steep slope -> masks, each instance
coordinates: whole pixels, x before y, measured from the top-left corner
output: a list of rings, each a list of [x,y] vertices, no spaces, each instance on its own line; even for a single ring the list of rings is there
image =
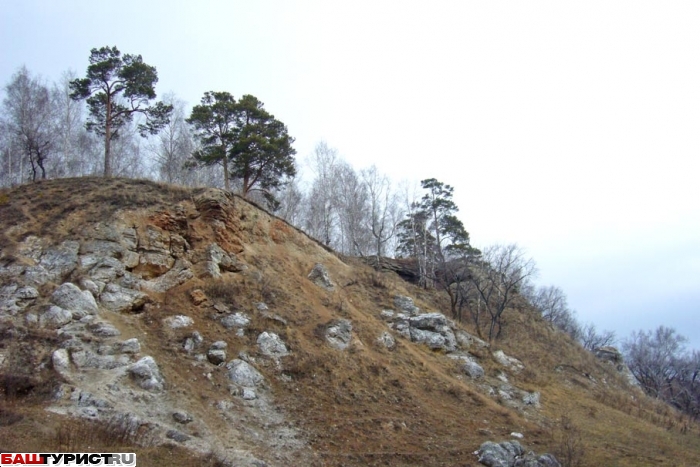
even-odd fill
[[[479,465],[474,452],[486,440],[501,441],[521,433],[520,442],[529,450],[558,453],[561,461],[583,459],[583,465],[700,465],[700,445],[696,426],[664,405],[650,400],[628,385],[612,366],[599,361],[526,310],[509,313],[503,339],[489,346],[440,313],[450,310],[439,293],[415,288],[392,273],[379,273],[353,259],[339,257],[296,229],[242,199],[214,189],[189,190],[142,181],[86,178],[43,182],[0,193],[0,370],[3,394],[0,420],[0,448],[18,451],[61,449],[84,451],[106,446],[135,449],[146,465],[368,465]]]

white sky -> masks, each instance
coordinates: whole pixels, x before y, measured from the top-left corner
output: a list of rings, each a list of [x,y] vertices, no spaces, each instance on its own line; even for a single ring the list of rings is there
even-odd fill
[[[434,177],[453,186],[461,215],[476,247],[498,242],[516,242],[527,248],[540,267],[540,284],[562,286],[582,321],[590,321],[625,338],[632,329],[652,329],[661,324],[673,326],[700,350],[700,189],[697,182],[700,135],[700,1],[475,2],[455,1],[140,1],[124,0],[119,2],[8,0],[0,7],[0,79],[4,84],[21,64],[53,81],[69,67],[84,75],[90,48],[115,44],[122,52],[139,54],[160,73],[159,94],[172,91],[192,105],[209,89],[256,95],[276,117],[287,124],[301,160],[323,139],[358,169],[374,163],[396,181]]]

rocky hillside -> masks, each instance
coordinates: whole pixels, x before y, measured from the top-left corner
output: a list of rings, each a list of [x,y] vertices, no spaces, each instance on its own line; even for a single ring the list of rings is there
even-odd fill
[[[490,345],[474,336],[470,327],[451,321],[441,293],[416,288],[393,272],[378,272],[354,259],[339,257],[290,225],[241,199],[216,189],[189,190],[142,181],[86,178],[48,181],[0,192],[0,390],[0,449],[23,452],[57,450],[136,450],[141,465],[307,465],[546,466],[560,465],[700,466],[700,445],[697,426],[664,405],[646,398],[619,373],[616,359],[598,360],[527,310],[511,310],[502,339]]]

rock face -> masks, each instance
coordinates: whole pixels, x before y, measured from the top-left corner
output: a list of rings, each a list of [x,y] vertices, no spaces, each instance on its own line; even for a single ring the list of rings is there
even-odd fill
[[[401,335],[415,343],[424,344],[433,350],[442,350],[448,352],[453,351],[457,349],[457,342],[453,330],[454,324],[450,321],[441,313],[429,313],[417,314],[410,316],[405,313],[401,313],[395,314],[389,311],[382,311],[382,317],[390,322],[390,326],[397,331]],[[408,297],[401,297],[403,309],[409,309],[413,312],[420,309],[412,305],[412,301],[402,301]]]

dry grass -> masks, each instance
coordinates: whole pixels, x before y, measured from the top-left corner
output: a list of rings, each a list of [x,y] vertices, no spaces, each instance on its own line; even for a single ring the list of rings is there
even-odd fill
[[[184,228],[193,249],[215,241],[233,251],[250,269],[215,280],[198,280],[153,297],[160,306],[150,307],[137,318],[121,317],[120,329],[144,336],[143,352],[155,356],[173,394],[184,395],[189,410],[216,429],[226,429],[212,402],[228,396],[225,371],[199,365],[182,348],[183,337],[195,330],[204,335],[205,346],[218,339],[227,342],[229,357],[245,350],[256,358],[279,408],[302,433],[317,456],[317,465],[474,465],[473,451],[485,440],[506,440],[514,430],[525,434],[524,446],[538,452],[557,451],[570,465],[595,466],[700,465],[700,443],[697,426],[673,410],[630,389],[611,367],[602,364],[571,340],[528,312],[508,311],[502,339],[494,345],[525,363],[525,370],[508,378],[517,387],[541,393],[542,409],[525,415],[505,406],[463,377],[454,361],[441,354],[399,338],[393,351],[375,343],[378,336],[388,328],[379,318],[379,311],[392,307],[395,294],[410,295],[423,311],[450,312],[445,294],[407,284],[392,273],[379,273],[351,258],[340,258],[290,227],[237,198],[235,212],[226,217],[227,232],[215,232],[205,219],[193,217]],[[0,246],[11,245],[30,233],[49,236],[55,241],[79,235],[85,223],[108,219],[119,209],[140,209],[155,214],[179,202],[193,208],[194,191],[142,181],[88,178],[43,182],[0,193],[0,222],[4,225],[23,224],[23,229],[2,231]],[[29,452],[51,439],[55,445],[84,449],[83,438],[95,446],[115,440],[134,448],[145,465],[223,465],[217,456],[197,457],[180,448],[149,446],[148,433],[125,433],[119,424],[84,425],[45,411],[43,380],[22,380],[20,371],[12,371],[0,410],[0,448]],[[20,339],[26,343],[13,354],[28,368],[35,368],[48,358],[47,350],[58,346],[55,335],[28,330],[10,330],[0,346]],[[193,305],[189,293],[194,287],[201,288],[212,303],[222,303],[249,314],[252,320],[244,338],[221,326],[212,307]],[[277,332],[293,352],[277,367],[257,354],[256,338],[261,331]],[[341,318],[351,319],[355,339],[347,351],[336,351],[327,344],[322,332],[328,322]],[[305,277],[317,261],[325,264],[337,286],[332,292],[319,288]],[[176,313],[193,317],[195,327],[183,330],[165,330],[161,320]],[[502,370],[486,350],[472,350],[491,377]],[[268,318],[254,309],[263,300],[281,320]],[[211,380],[202,378],[204,370],[212,372]]]

